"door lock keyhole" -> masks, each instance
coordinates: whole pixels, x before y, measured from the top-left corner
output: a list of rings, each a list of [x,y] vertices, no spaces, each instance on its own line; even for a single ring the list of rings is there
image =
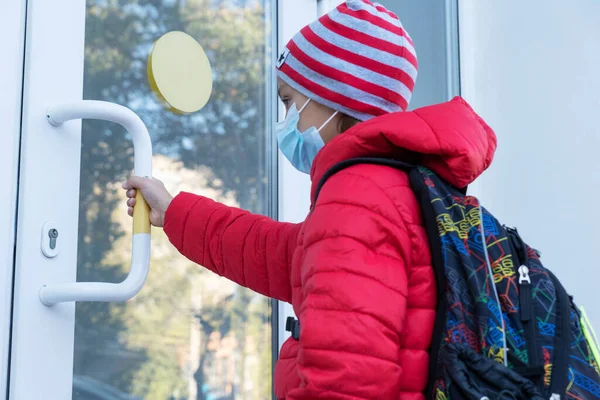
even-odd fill
[[[48,233],[50,239],[49,244],[50,249],[54,250],[56,248],[56,244],[59,233],[57,229],[53,228],[49,230]]]
[[[59,232],[58,225],[52,221],[48,221],[42,226],[41,237],[41,248],[42,252],[46,257],[51,258],[56,257],[60,250],[60,243],[58,242]]]

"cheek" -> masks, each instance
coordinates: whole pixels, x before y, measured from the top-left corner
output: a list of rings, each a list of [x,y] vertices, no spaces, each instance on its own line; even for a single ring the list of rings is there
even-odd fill
[[[307,122],[307,119],[303,112],[301,115],[300,113],[300,118],[298,124],[298,128],[300,132],[304,132],[312,126],[311,124]]]
[[[306,109],[300,113],[300,117],[298,125],[300,132],[303,132],[307,130],[312,127],[314,127],[318,129],[319,125],[320,118],[318,110],[313,109],[309,104]]]

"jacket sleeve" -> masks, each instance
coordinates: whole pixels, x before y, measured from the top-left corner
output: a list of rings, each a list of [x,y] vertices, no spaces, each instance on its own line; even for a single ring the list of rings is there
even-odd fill
[[[407,310],[407,260],[410,256],[410,239],[397,207],[381,187],[368,177],[352,174],[353,166],[333,176],[323,188],[313,213],[306,221],[304,238],[305,256],[301,281],[304,299],[300,311],[300,333],[297,366],[301,381],[301,386],[288,392],[288,398],[293,400],[324,399],[399,399],[402,371],[401,365],[402,349],[400,336]]]
[[[174,198],[166,213],[164,230],[172,244],[186,257],[218,274],[259,293],[279,300],[291,302],[290,266],[292,253],[295,247],[300,225],[280,222],[236,208],[227,206],[204,197],[183,192]]]

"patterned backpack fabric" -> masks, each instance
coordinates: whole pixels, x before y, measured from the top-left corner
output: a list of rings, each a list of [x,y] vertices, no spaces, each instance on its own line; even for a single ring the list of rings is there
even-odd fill
[[[524,243],[516,230],[502,225],[476,199],[445,183],[430,170],[393,160],[374,158],[356,158],[339,163],[326,173],[319,184],[316,195],[327,179],[337,172],[352,165],[366,163],[384,165],[407,171],[414,192],[421,206],[430,245],[438,292],[438,306],[432,342],[428,398],[438,400],[475,399],[479,400],[514,399],[600,399],[600,373],[597,341],[583,311],[577,308],[555,275],[543,266],[538,252]]]

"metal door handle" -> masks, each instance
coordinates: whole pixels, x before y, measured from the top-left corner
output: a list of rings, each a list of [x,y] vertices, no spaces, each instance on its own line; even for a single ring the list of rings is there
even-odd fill
[[[133,235],[131,268],[128,275],[122,283],[83,282],[57,283],[43,285],[39,292],[40,301],[47,306],[62,302],[85,301],[115,302],[128,300],[137,294],[144,285],[149,271],[150,253],[150,233],[149,206],[138,190],[133,214]],[[82,100],[49,108],[46,115],[48,122],[54,126],[58,126],[67,121],[77,119],[94,119],[110,121],[122,125],[131,135],[134,147],[134,175],[152,177],[152,144],[147,128],[137,114],[125,107],[112,103],[99,101]]]

